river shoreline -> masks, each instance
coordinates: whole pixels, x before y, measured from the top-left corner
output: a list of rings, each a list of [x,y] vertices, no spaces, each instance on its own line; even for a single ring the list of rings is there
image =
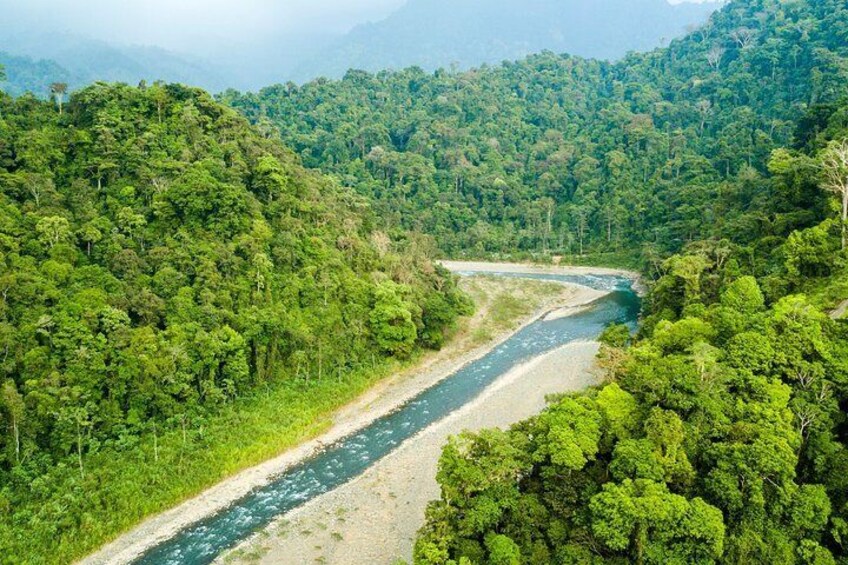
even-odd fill
[[[425,509],[429,501],[439,498],[439,488],[435,478],[440,454],[449,436],[466,431],[507,427],[537,414],[545,407],[547,395],[581,390],[598,383],[595,360],[599,345],[595,342],[584,341],[567,344],[515,367],[490,386],[476,399],[408,440],[396,450],[348,483],[313,500],[283,516],[217,560],[217,564],[228,563],[324,563],[334,565],[391,565],[400,561],[411,562],[415,534],[424,523]]]
[[[406,371],[377,385],[351,404],[339,411],[333,418],[334,423],[328,431],[317,438],[288,451],[279,456],[224,480],[201,494],[169,510],[150,518],[79,562],[86,565],[129,563],[188,526],[217,513],[255,489],[267,484],[272,478],[330,444],[335,442],[366,426],[378,418],[402,405],[419,393],[452,374],[461,367],[481,357],[505,341],[516,332],[553,310],[583,306],[601,297],[606,293],[575,285],[563,284],[563,291],[557,298],[547,301],[517,327],[504,332],[489,342],[458,356],[432,360],[411,371]]]
[[[641,273],[634,271],[620,269],[600,267],[553,265],[533,263],[525,263],[507,262],[503,263],[483,261],[464,261],[444,260],[439,262],[446,268],[454,272],[497,273],[575,275],[603,275],[624,277],[633,281],[633,289],[640,297],[644,297],[648,291]]]

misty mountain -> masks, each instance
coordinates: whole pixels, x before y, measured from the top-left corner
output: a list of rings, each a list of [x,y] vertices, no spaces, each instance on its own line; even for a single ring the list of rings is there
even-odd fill
[[[199,86],[213,92],[234,88],[255,90],[267,85],[291,80],[307,81],[318,76],[341,77],[350,67],[372,71],[417,65],[427,70],[455,66],[466,68],[520,58],[544,50],[613,60],[632,50],[645,51],[682,34],[687,26],[699,23],[718,7],[717,3],[671,5],[665,0],[597,0],[591,3],[580,0],[411,0],[380,22],[359,25],[347,34],[310,29],[262,34],[246,34],[237,41],[200,41],[182,53],[154,46],[132,46],[91,38],[77,31],[51,31],[48,24],[31,19],[26,24],[0,29],[0,63],[6,67],[7,82],[0,82],[0,88],[16,96],[28,90],[44,97],[53,82],[66,82],[73,90],[97,81],[130,83],[159,80]]]
[[[175,53],[161,48],[145,46],[120,46],[65,32],[25,31],[0,31],[0,40],[4,53],[0,53],[0,63],[6,68],[7,82],[0,84],[0,88],[12,94],[30,91],[40,96],[45,95],[48,85],[53,82],[66,82],[73,89],[98,81],[136,83],[145,80],[151,82],[157,80],[195,85],[214,91],[221,90],[231,85],[233,81],[212,65],[196,57]]]
[[[13,55],[5,52],[0,52],[0,64],[9,80],[0,82],[0,90],[4,91],[13,96],[19,96],[29,91],[40,97],[46,96],[49,92],[50,83],[61,82],[70,84],[74,82],[74,77],[69,71],[51,60],[35,60],[29,57]]]
[[[298,68],[295,74],[298,80],[308,80],[320,76],[338,78],[351,68],[373,71],[417,65],[427,70],[456,66],[463,68],[521,58],[529,54],[545,50],[587,57],[615,60],[632,51],[649,50],[683,34],[688,26],[702,22],[721,5],[715,2],[700,4],[687,3],[672,5],[665,0],[596,0],[591,3],[579,0],[410,0],[407,4],[381,22],[361,25],[316,57]]]

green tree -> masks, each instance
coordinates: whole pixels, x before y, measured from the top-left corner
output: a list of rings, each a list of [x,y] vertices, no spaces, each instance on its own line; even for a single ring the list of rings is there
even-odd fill
[[[7,415],[9,427],[12,439],[11,445],[13,446],[14,456],[14,460],[16,464],[20,465],[21,461],[21,431],[25,415],[25,407],[23,398],[18,391],[14,382],[10,380],[6,380],[3,384],[1,398],[3,407]]]
[[[626,480],[620,484],[608,484],[591,500],[592,531],[599,541],[611,550],[628,557],[635,563],[696,563],[716,562],[723,554],[725,529],[721,512],[698,498],[692,500],[670,493],[664,485],[641,479],[634,481]]]
[[[375,339],[378,345],[384,352],[392,355],[407,356],[411,353],[417,338],[417,329],[413,320],[409,305],[402,297],[409,290],[393,282],[383,282],[374,291],[375,303],[370,315],[370,326]]]

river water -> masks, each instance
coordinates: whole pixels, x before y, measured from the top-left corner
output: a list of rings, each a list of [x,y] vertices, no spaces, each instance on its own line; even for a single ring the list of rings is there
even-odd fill
[[[135,563],[149,565],[198,565],[210,563],[219,555],[267,525],[277,517],[353,479],[395,449],[404,441],[473,400],[495,381],[515,366],[568,343],[597,337],[609,323],[626,323],[635,327],[641,303],[631,287],[632,280],[614,276],[494,273],[501,276],[570,282],[612,292],[587,309],[569,317],[548,321],[539,320],[525,327],[483,357],[466,365],[432,387],[422,392],[401,407],[289,469],[266,485],[253,491],[227,508],[183,530],[141,556]]]

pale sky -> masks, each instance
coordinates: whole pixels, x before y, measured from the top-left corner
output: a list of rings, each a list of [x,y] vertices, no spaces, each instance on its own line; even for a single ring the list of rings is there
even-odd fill
[[[6,25],[25,24],[35,18],[41,26],[70,31],[113,42],[157,45],[168,48],[187,49],[196,41],[243,38],[246,32],[253,35],[343,32],[359,23],[383,18],[403,4],[405,0],[0,0],[0,10]]]
[[[0,0],[0,10],[7,25],[26,25],[26,21],[38,21],[40,27],[49,27],[118,43],[156,45],[173,49],[192,51],[208,42],[244,39],[246,35],[256,39],[272,36],[299,35],[322,33],[342,33],[359,23],[382,19],[403,4],[406,0]],[[673,3],[704,0],[668,0]]]

